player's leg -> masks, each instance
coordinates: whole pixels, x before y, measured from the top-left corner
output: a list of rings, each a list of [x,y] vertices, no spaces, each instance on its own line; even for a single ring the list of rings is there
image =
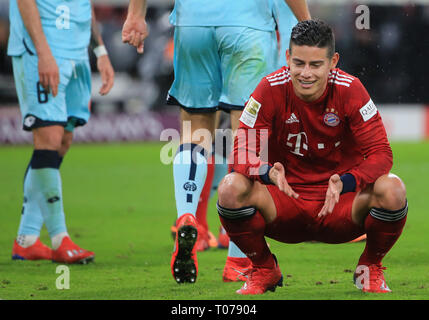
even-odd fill
[[[282,276],[276,260],[270,251],[264,238],[266,226],[266,224],[272,222],[276,218],[277,210],[271,195],[266,187],[257,182],[252,182],[244,176],[238,173],[230,173],[224,178],[219,186],[218,191],[219,198],[217,206],[221,221],[231,240],[252,262],[252,270],[246,283],[237,293],[244,294],[258,294],[263,293],[267,290],[273,290],[278,285],[282,285]]]
[[[200,229],[197,223],[196,214],[200,196],[206,180],[208,163],[207,152],[211,146],[211,135],[214,130],[214,125],[215,113],[195,114],[190,113],[182,109],[181,111],[182,129],[187,123],[191,127],[188,133],[182,130],[180,144],[173,162],[173,174],[177,214],[176,229],[175,250],[172,256],[171,264],[172,274],[177,283],[189,282],[194,283],[198,274],[198,266],[196,254],[197,245],[196,244],[197,239],[202,237],[198,234]],[[201,136],[197,133],[204,133],[209,134]]]
[[[197,251],[201,252],[218,246],[218,242],[214,236],[209,230],[207,218],[207,214],[211,191],[215,167],[213,151],[208,158],[206,179],[202,190],[200,195],[198,204],[195,216],[198,224],[198,240],[196,246]]]
[[[200,236],[197,245],[197,251],[202,251],[207,249],[217,247],[222,248],[226,247],[219,242],[225,239],[221,238],[217,239],[210,230],[207,221],[207,214],[209,201],[217,190],[218,185],[220,181],[227,173],[227,165],[223,155],[224,151],[223,144],[224,146],[224,126],[227,121],[226,113],[218,110],[216,113],[214,141],[212,145],[211,160],[208,164],[207,176],[205,184],[200,196],[199,202],[196,214],[197,221],[200,227],[199,236]],[[227,246],[229,240],[226,240],[226,246]]]
[[[195,215],[200,194],[206,180],[207,166],[207,160],[212,144],[212,137],[215,127],[216,111],[219,103],[221,79],[218,54],[213,32],[214,28],[194,27],[179,27],[175,29],[174,39],[175,43],[174,60],[175,79],[169,92],[168,103],[177,105],[181,107],[181,141],[173,163],[173,172],[175,184],[176,205],[178,217],[186,213]]]
[[[81,61],[68,61],[71,69],[71,75],[68,83],[65,89],[65,101],[67,116],[67,121],[64,127],[64,132],[58,150],[60,164],[72,145],[73,139],[73,134],[75,127],[83,125],[89,120],[90,113],[89,110],[89,104],[91,92],[91,78],[89,62],[86,59]],[[67,231],[64,220],[64,230],[58,233],[52,238],[53,256],[53,261],[64,263],[87,263],[94,260],[95,253],[81,248],[72,241],[70,236]]]
[[[274,70],[275,66],[276,46],[276,37],[274,32],[270,32],[260,31],[248,28],[242,28],[226,27],[218,29],[218,35],[221,40],[222,54],[223,89],[221,99],[220,108],[230,112],[230,118],[233,137],[239,125],[239,120],[245,103],[262,78]],[[230,270],[238,270],[242,273],[247,269],[246,265],[250,262],[234,243],[228,245],[229,251],[224,270],[223,277],[225,281],[236,279],[235,272]],[[231,273],[231,278],[227,275]]]
[[[55,174],[58,164],[57,153],[56,149],[60,143],[64,125],[66,121],[66,116],[61,104],[64,98],[63,82],[59,87],[59,92],[55,99],[42,88],[38,80],[38,70],[37,57],[30,52],[26,52],[21,56],[13,58],[13,66],[15,82],[23,121],[23,129],[27,131],[33,131],[34,148],[33,153],[25,174],[24,183],[24,202],[18,234],[13,250],[13,257],[20,259],[51,259],[51,250],[40,243],[39,237],[44,218],[44,194],[46,186]],[[54,203],[55,196],[49,198]],[[66,75],[62,81],[67,81]]]
[[[180,145],[173,161],[173,174],[177,214],[175,250],[172,257],[171,266],[173,276],[178,283],[187,282],[195,282],[198,270],[196,255],[197,225],[195,217],[201,192],[204,186],[207,174],[208,158],[212,144],[212,137],[215,127],[215,118],[220,94],[221,78],[219,71],[219,59],[213,35],[214,28],[208,27],[176,27],[174,38],[175,43],[174,52],[174,61],[175,79],[169,92],[168,103],[181,106],[181,136]]]
[[[191,214],[195,216],[201,192],[204,186],[207,175],[208,157],[211,147],[211,138],[213,135],[215,123],[215,113],[190,113],[181,108],[181,121],[182,129],[180,145],[175,156],[173,164],[173,170],[175,189],[175,195],[178,218],[185,214]]]
[[[223,177],[227,174],[228,168],[226,158],[229,152],[227,146],[227,145],[231,139],[230,134],[230,117],[226,112],[218,111],[216,115],[216,120],[214,140],[212,147],[212,161],[211,166],[209,163],[209,168],[205,185],[200,197],[200,201],[197,212],[197,222],[206,226],[208,231],[207,216],[208,202],[216,192],[219,184]],[[209,230],[207,234],[208,243],[209,247],[216,246],[220,248],[225,248],[228,246],[229,238],[228,240],[225,231],[223,239],[220,234],[218,241]]]
[[[215,247],[222,248],[228,248],[229,244],[229,238],[222,226],[220,226],[218,240],[210,231],[207,222],[207,214],[208,204],[213,195],[217,192],[218,185],[223,178],[228,172],[227,156],[230,152],[232,139],[230,121],[230,115],[225,112],[218,111],[216,115],[216,120],[214,142],[212,146],[212,162],[208,164],[208,169],[206,181],[201,195],[196,215],[199,226],[203,226],[206,231],[204,239],[206,240],[201,241],[201,245],[196,248],[200,252],[200,247],[207,248]]]
[[[214,180],[215,168],[215,156],[212,151],[212,154],[208,156],[207,166],[207,170],[206,179],[203,187],[201,191],[195,215],[198,226],[198,239],[196,245],[196,249],[198,252],[207,250],[218,246],[218,242],[214,235],[210,232],[207,220],[207,213],[209,201],[213,193],[212,188]],[[177,228],[176,225],[176,218],[174,223],[171,227],[171,232],[174,240],[176,237]]]
[[[61,145],[59,150],[59,154],[61,159],[61,164],[65,156],[69,150],[72,144],[73,140],[73,133],[72,131],[64,130],[64,133],[62,138]]]
[[[355,223],[363,226],[367,235],[367,239],[365,248],[359,260],[355,276],[357,286],[361,288],[365,291],[378,292],[389,292],[390,290],[385,283],[381,264],[384,257],[390,250],[396,242],[401,234],[406,221],[408,209],[408,205],[406,197],[406,189],[404,184],[399,177],[393,174],[386,174],[377,179],[375,183],[357,195],[352,208],[352,218]]]
[[[63,235],[67,233],[62,200],[62,184],[59,170],[61,159],[59,152],[63,140],[64,130],[63,126],[49,126],[33,129],[34,145],[34,150],[31,165],[30,179],[31,177],[33,191],[38,198],[38,203],[42,213],[44,222],[51,238],[53,250],[57,248],[61,242]]]
[[[246,281],[248,274],[251,269],[251,261],[229,237],[226,233],[223,240],[224,242],[228,241],[227,248],[228,246],[228,253],[224,268],[222,277],[224,282],[237,281]],[[238,128],[239,124],[239,119],[243,110],[236,110],[230,109],[230,117],[232,136],[235,137],[235,133]],[[220,231],[219,239],[221,239],[221,235],[223,230]],[[231,140],[233,141],[233,137]]]
[[[59,182],[59,156],[56,148],[60,145],[61,138],[63,130],[63,126],[49,126],[33,129],[34,147],[32,157],[25,176],[24,187],[24,202],[21,220],[18,232],[17,244],[14,248],[13,258],[33,260],[34,259],[51,259],[52,255],[51,250],[46,247],[38,240],[43,222],[45,222],[51,237],[53,244],[56,234],[62,232],[65,227],[64,216],[61,209],[61,188]],[[20,247],[27,249],[23,251]]]
[[[43,222],[43,218],[39,208],[35,202],[28,199],[26,190],[28,189],[29,179],[28,173],[31,169],[31,157],[24,174],[23,185],[24,198],[19,229],[17,238],[14,244],[13,255],[19,256],[16,252],[15,247],[18,249],[23,248],[27,248],[33,245],[39,237]],[[28,72],[26,72],[26,67],[24,63],[28,58],[24,59],[24,56],[12,57],[13,71],[16,89],[21,113],[23,117],[27,114],[28,107],[27,98],[27,85],[30,89],[31,85],[26,84],[26,75],[28,78]],[[30,117],[27,123],[34,122],[36,118]]]
[[[230,240],[228,236],[227,237],[229,241],[228,246],[228,254],[223,273],[223,281],[227,282],[232,281],[245,281],[249,271],[251,270],[251,261],[240,249],[234,242]],[[242,112],[241,110],[230,110],[230,117],[232,136],[234,137],[239,124],[239,118]]]

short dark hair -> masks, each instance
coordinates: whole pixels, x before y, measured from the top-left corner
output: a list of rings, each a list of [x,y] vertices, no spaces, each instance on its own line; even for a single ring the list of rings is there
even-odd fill
[[[334,34],[331,27],[323,21],[319,20],[306,20],[300,22],[294,27],[293,27],[290,40],[289,49],[291,51],[292,44],[300,46],[314,46],[320,48],[328,48],[328,57],[330,58],[334,55],[335,51],[335,39]]]

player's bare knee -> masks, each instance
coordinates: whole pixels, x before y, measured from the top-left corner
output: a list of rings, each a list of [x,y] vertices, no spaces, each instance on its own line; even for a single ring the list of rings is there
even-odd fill
[[[389,174],[384,175],[377,179],[374,185],[374,194],[377,204],[376,206],[382,208],[389,210],[398,210],[404,207],[406,203],[406,189],[404,184],[401,179],[397,176],[393,174],[389,173]]]
[[[65,132],[62,139],[61,146],[59,153],[61,157],[64,157],[67,152],[70,148],[73,140],[73,136],[72,132],[65,131]]]
[[[58,151],[61,149],[62,141],[64,130],[61,126],[50,126],[48,127],[44,127],[38,128],[33,130],[33,134],[34,144],[35,149],[41,149],[54,150]]]
[[[220,205],[226,208],[238,208],[242,207],[246,205],[246,200],[251,190],[252,186],[252,182],[244,176],[238,173],[230,173],[224,177],[220,184],[218,188],[218,197]]]
[[[35,149],[41,149],[54,150],[59,151],[61,148],[62,143],[61,142],[61,137],[58,137],[54,135],[49,136],[51,135],[40,136],[39,134],[39,137],[34,139],[34,143]]]

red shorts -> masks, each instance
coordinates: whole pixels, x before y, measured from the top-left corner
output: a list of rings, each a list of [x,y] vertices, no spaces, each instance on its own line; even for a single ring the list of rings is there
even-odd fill
[[[324,200],[305,200],[301,198],[295,199],[288,196],[278,189],[278,187],[273,185],[266,186],[274,201],[277,211],[277,218],[271,223],[266,225],[265,235],[278,241],[288,243],[297,243],[307,241],[316,241],[328,243],[342,243],[350,241],[365,233],[363,226],[356,225],[352,220],[351,214],[353,201],[356,195],[355,191],[340,196],[340,201],[336,204],[332,213],[320,218],[317,216],[324,204]]]

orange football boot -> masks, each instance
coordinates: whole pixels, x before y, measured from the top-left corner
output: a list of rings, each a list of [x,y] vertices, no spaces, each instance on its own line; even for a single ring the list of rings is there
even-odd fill
[[[69,236],[65,236],[62,240],[61,245],[56,250],[52,250],[52,261],[54,262],[70,264],[86,264],[93,261],[95,257],[95,253],[81,248],[72,241]]]
[[[273,254],[274,260],[274,264],[271,268],[259,267],[253,267],[248,274],[248,278],[244,284],[243,287],[236,291],[236,293],[244,295],[253,295],[262,294],[269,290],[274,292],[277,286],[283,287],[283,277],[278,264],[277,260]]]
[[[197,222],[195,218],[192,214],[187,213],[177,219],[177,229],[175,241],[175,249],[172,256],[171,263],[171,268],[172,274],[177,283],[186,283],[184,282],[194,283],[196,280],[198,272],[198,268],[196,244],[198,236]]]
[[[26,248],[19,245],[15,239],[12,251],[12,259],[15,260],[52,260],[52,249],[42,243],[39,238],[38,238],[34,244]]]
[[[369,265],[358,265],[354,274],[353,279],[356,287],[364,292],[377,293],[387,293],[391,291],[387,285],[384,276],[383,270],[387,269],[380,264],[371,264]]]

